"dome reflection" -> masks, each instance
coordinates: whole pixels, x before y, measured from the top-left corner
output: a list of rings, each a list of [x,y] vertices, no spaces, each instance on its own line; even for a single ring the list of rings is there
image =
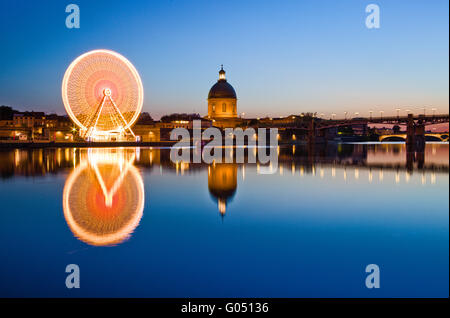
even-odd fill
[[[226,214],[227,203],[231,201],[234,196],[236,192],[237,186],[237,164],[231,163],[230,164],[224,163],[219,164],[214,164],[208,167],[208,188],[211,195],[217,202],[219,212],[223,216]]]
[[[83,242],[91,245],[102,246],[118,244],[127,239],[138,225],[143,214],[144,200],[144,187],[142,178],[137,168],[133,166],[136,154],[135,150],[127,149],[89,149],[81,154],[81,162],[69,176],[66,181],[63,193],[63,208],[66,221],[74,235]]]

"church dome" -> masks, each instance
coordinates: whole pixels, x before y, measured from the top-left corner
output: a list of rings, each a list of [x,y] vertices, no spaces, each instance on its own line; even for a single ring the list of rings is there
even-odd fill
[[[208,95],[208,99],[215,98],[230,98],[237,99],[236,93],[234,89],[227,81],[225,77],[225,72],[222,67],[220,71],[219,72],[219,79],[211,88]]]

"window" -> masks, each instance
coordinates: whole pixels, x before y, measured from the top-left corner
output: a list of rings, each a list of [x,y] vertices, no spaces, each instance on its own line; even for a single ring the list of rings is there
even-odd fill
[[[215,112],[215,103],[212,103],[212,112]]]
[[[222,106],[222,112],[226,112],[226,103],[223,103]]]

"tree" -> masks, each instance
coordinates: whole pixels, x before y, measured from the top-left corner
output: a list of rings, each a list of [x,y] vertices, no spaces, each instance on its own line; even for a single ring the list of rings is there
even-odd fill
[[[191,121],[197,119],[201,119],[201,116],[197,113],[188,114],[186,113],[173,113],[173,114],[161,116],[161,122],[169,122],[182,120],[187,121]]]
[[[395,125],[394,127],[393,125],[393,130],[394,134],[398,134],[399,133],[401,129],[399,125]]]
[[[153,123],[153,119],[149,113],[147,112],[142,112],[139,117],[137,123],[140,124],[151,124]]]
[[[13,118],[13,114],[17,111],[15,111],[11,108],[13,107],[7,106],[2,105],[1,107],[0,105],[0,120],[12,120]]]
[[[342,135],[352,135],[354,134],[353,129],[351,126],[340,126],[338,129],[338,133]]]

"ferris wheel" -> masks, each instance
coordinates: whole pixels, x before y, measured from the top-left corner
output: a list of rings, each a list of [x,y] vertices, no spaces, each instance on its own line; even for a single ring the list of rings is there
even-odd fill
[[[80,129],[80,135],[87,139],[96,140],[107,139],[113,135],[122,136],[129,134],[136,138],[131,127],[141,113],[143,102],[143,87],[139,74],[133,65],[124,56],[109,50],[93,50],[78,57],[70,64],[65,73],[62,84],[62,97],[65,108],[69,116]]]

